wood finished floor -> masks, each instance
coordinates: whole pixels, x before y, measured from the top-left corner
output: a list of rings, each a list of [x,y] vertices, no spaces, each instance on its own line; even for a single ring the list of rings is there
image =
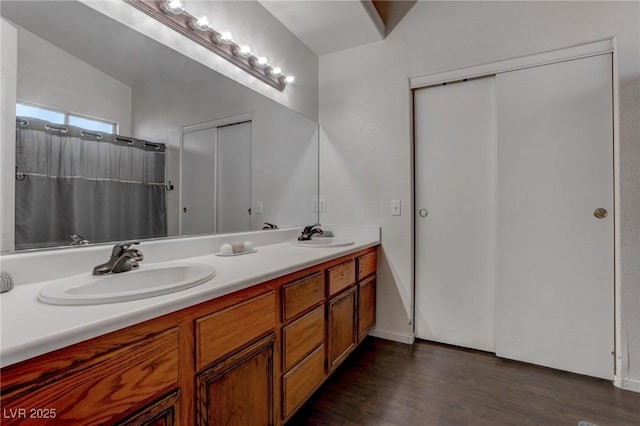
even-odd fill
[[[407,345],[369,337],[299,411],[287,425],[373,426],[384,425],[410,426],[435,425],[576,425],[582,420],[603,426],[616,425],[640,426],[640,393],[620,390],[607,381],[511,361],[500,359],[491,354],[421,341]]]

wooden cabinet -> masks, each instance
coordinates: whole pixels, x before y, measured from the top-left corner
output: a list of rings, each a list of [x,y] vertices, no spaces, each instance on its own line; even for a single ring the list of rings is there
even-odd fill
[[[325,352],[324,345],[320,345],[293,369],[283,376],[283,416],[285,419],[295,412],[298,407],[313,393],[326,377],[324,370],[324,362]]]
[[[230,353],[245,344],[275,329],[275,292],[269,292],[198,319],[196,321],[196,354],[197,360],[196,364],[198,370]]]
[[[370,248],[296,272],[267,282],[3,368],[0,398],[3,425],[26,424],[50,425],[67,424],[79,425],[98,424],[137,426],[202,425],[282,425],[292,416],[366,335],[375,323],[375,248]]]
[[[324,315],[324,306],[318,306],[317,308],[283,328],[282,333],[283,350],[282,355],[283,367],[283,371],[288,371],[316,348],[324,343],[325,326]]]
[[[349,261],[331,268],[328,271],[328,280],[329,282],[328,295],[332,296],[338,293],[344,289],[352,285],[356,282],[355,265],[355,261],[351,258]]]
[[[168,395],[150,404],[124,421],[118,423],[118,426],[180,426],[180,390],[175,390]]]
[[[21,366],[34,377],[20,386],[17,382],[14,387],[6,386],[7,381],[3,376],[2,402],[3,412],[2,425],[20,424],[26,420],[37,420],[37,424],[97,424],[114,423],[158,395],[178,386],[178,366],[179,358],[178,345],[179,331],[177,327],[143,337],[126,345],[116,341],[103,341],[99,342],[106,350],[102,353],[89,355],[88,359],[81,359],[77,366],[74,362],[77,356],[83,356],[73,349],[61,350],[56,358],[39,357],[30,363]],[[14,373],[10,371],[8,381]]]
[[[282,420],[288,419],[324,381],[326,374],[324,365],[325,351],[325,270],[315,268],[310,270],[300,278],[301,273],[294,273],[288,278],[282,280],[281,290],[282,322],[281,337],[282,347],[281,378],[280,382],[281,390],[281,402],[280,407]]]
[[[356,291],[357,287],[353,287],[328,301],[328,311],[328,364],[329,370],[335,369],[355,347],[357,340],[356,324],[357,318],[356,314],[357,310],[356,299],[357,295]]]
[[[376,290],[376,276],[370,276],[358,284],[358,341],[363,340],[375,324]]]
[[[274,409],[273,360],[275,335],[271,334],[267,337],[232,355],[200,373],[197,377],[196,399],[197,403],[197,424],[215,426],[268,426],[274,424]]]
[[[323,302],[325,290],[324,274],[321,272],[316,272],[310,276],[286,284],[282,286],[282,321],[286,322],[294,318],[306,310],[319,303]]]

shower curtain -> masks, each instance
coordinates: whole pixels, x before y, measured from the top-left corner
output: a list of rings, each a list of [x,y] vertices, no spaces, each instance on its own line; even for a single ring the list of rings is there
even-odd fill
[[[31,118],[19,117],[16,121],[16,154],[15,231],[16,249],[24,249],[68,245],[72,242],[71,235],[80,235],[92,243],[151,238],[166,236],[165,175],[165,145],[135,139],[91,132],[69,125],[62,126]]]

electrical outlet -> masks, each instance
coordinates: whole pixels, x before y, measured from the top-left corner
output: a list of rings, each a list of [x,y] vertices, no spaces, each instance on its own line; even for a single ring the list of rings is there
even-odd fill
[[[327,204],[326,199],[322,198],[320,199],[319,200],[318,206],[318,210],[320,213],[324,213],[326,212]]]
[[[264,205],[262,201],[257,201],[256,204],[256,209],[255,213],[258,214],[263,214],[264,210]]]
[[[400,216],[401,214],[401,200],[391,200],[390,208],[392,217],[393,216]]]

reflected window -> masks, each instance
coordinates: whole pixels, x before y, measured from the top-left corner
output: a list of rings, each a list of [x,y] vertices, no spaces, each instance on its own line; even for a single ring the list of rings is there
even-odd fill
[[[115,123],[111,123],[103,121],[69,114],[68,119],[68,124],[90,130],[106,133],[115,133]]]
[[[48,121],[57,124],[67,124],[79,127],[88,130],[96,131],[104,133],[115,134],[117,131],[117,124],[113,122],[71,114],[67,112],[23,103],[16,103],[16,116],[31,117]]]
[[[41,107],[17,103],[16,106],[16,116],[22,116],[31,117],[48,121],[52,123],[61,124],[65,124],[66,118],[64,112],[57,111]]]

